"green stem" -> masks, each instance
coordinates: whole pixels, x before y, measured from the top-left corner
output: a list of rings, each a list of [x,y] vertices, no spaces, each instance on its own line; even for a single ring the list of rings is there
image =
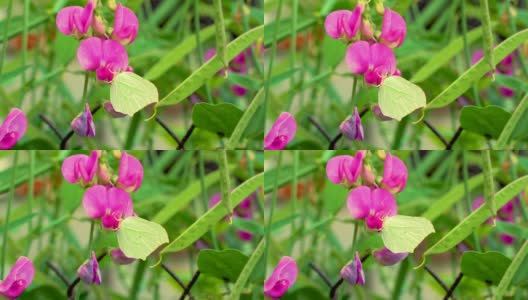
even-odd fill
[[[469,49],[467,38],[467,19],[465,5],[465,0],[461,1],[462,26],[463,35],[464,49],[464,56],[466,64],[466,67],[469,68],[471,64],[470,54]],[[472,89],[473,95],[475,99],[475,104],[476,102],[477,106],[481,106],[481,103],[479,94],[476,86],[474,85],[473,84]]]
[[[134,276],[133,282],[129,296],[131,300],[135,300],[138,299],[139,292],[142,280],[144,277],[144,273],[146,269],[147,265],[147,261],[146,260],[144,261],[140,260],[138,262]]]
[[[230,177],[227,156],[227,152],[224,150],[219,150],[217,154],[218,154],[218,161],[220,173],[220,186],[221,190],[222,198],[221,202],[226,208],[228,212],[230,223],[232,222],[233,209],[231,204]]]
[[[6,261],[6,256],[8,240],[9,225],[11,209],[12,203],[15,197],[15,189],[16,171],[18,163],[18,151],[14,151],[14,160],[12,168],[12,173],[10,185],[7,207],[5,220],[3,242],[2,246],[1,265],[0,274],[0,278],[4,278],[5,265]]]
[[[86,71],[84,81],[83,92],[81,101],[83,102],[87,101],[86,96],[87,98],[87,94],[89,79],[89,73],[87,72]]]
[[[269,59],[268,70],[265,82],[264,93],[264,104],[267,109],[268,106],[268,101],[270,94],[270,90],[274,60],[276,55],[277,49],[277,37],[279,29],[278,22],[280,20],[282,11],[282,0],[278,0],[278,5],[276,14],[277,26],[274,27],[273,38],[270,57]]]
[[[238,122],[225,147],[226,150],[235,150],[243,134],[252,120],[254,115],[257,110],[261,105],[265,97],[262,97],[263,89],[261,88],[257,93],[244,113]]]
[[[518,251],[513,260],[507,269],[502,278],[497,288],[494,299],[497,300],[501,300],[506,291],[518,270],[525,259],[528,255],[528,240],[526,240],[519,251]]]
[[[201,195],[202,204],[204,211],[208,211],[208,199],[206,187],[205,182],[205,173],[204,162],[203,151],[196,151],[198,152],[199,162],[199,173],[200,177]],[[210,231],[211,238],[213,245],[214,249],[217,250],[219,249],[218,240],[217,242],[216,233],[214,227],[212,227]]]
[[[297,41],[297,28],[299,0],[293,0],[292,23],[290,39],[290,69],[294,70],[296,63]],[[290,78],[290,85],[291,87],[289,92],[289,96],[288,107],[287,111],[290,111],[293,101],[295,93],[295,89],[293,88],[295,85],[295,71]]]
[[[496,214],[496,208],[494,196],[495,190],[491,162],[491,157],[490,150],[484,150],[481,152],[482,160],[482,168],[484,175],[484,180],[483,184],[484,188],[484,193],[485,205],[488,207],[493,218],[493,222],[495,222]]]
[[[295,216],[297,209],[297,199],[298,183],[298,179],[299,155],[299,150],[294,150],[293,153],[294,157],[293,166],[293,174],[294,174],[292,183],[291,196],[291,215]],[[295,239],[293,236],[290,240],[289,254],[291,255],[292,252],[295,244]],[[291,232],[296,232],[296,227],[295,225],[296,219],[293,219],[291,223]]]
[[[34,183],[35,171],[34,173],[35,167],[35,154],[36,154],[35,150],[30,150],[29,155],[30,153],[29,162],[29,176],[28,207],[28,215],[31,215],[33,210],[34,194]],[[33,219],[31,218],[28,223],[28,232],[30,233],[30,237],[27,244],[26,251],[26,256],[29,256],[29,252],[30,252],[33,239],[31,235],[33,231]]]
[[[5,20],[4,34],[2,44],[2,53],[0,57],[0,75],[2,74],[3,66],[4,66],[5,58],[7,51],[8,38],[10,21],[11,20],[12,8],[13,1],[9,0],[7,8],[7,16]]]
[[[217,55],[223,64],[224,65],[226,77],[228,76],[227,70],[228,68],[228,63],[226,47],[227,41],[225,26],[223,13],[223,9],[222,0],[213,0],[214,12],[214,18],[216,30],[216,47]]]
[[[495,65],[493,55],[493,43],[494,45],[489,9],[489,5],[488,0],[480,0],[481,19],[483,34],[483,38],[484,58],[489,64],[493,74],[495,73]]]
[[[88,255],[88,257],[90,257],[92,249],[93,241],[94,232],[95,228],[95,224],[94,220],[91,220],[90,231],[89,240],[87,249]]]
[[[27,65],[27,61],[28,55],[27,56],[28,40],[28,34],[29,12],[29,8],[30,0],[24,0],[24,6],[23,25],[22,48],[22,65],[25,66]],[[27,80],[26,69],[22,73],[22,82],[20,98],[19,104],[20,108],[26,95]],[[34,54],[37,55],[39,54]]]
[[[467,155],[466,151],[462,151],[463,172],[464,190],[465,198],[466,210],[468,215],[472,212],[471,206],[471,193],[469,189],[468,180],[468,170]],[[472,232],[472,236],[474,241],[476,251],[477,249],[480,253],[481,249],[480,241],[476,233],[477,232]]]
[[[523,98],[504,127],[495,145],[494,149],[499,150],[503,150],[505,148],[518,124],[528,107],[528,92]]]
[[[278,159],[276,169],[277,171],[275,175],[274,182],[273,191],[271,199],[272,200],[271,205],[268,216],[268,222],[265,235],[265,265],[267,265],[268,254],[270,242],[270,238],[272,225],[272,221],[275,208],[277,202],[278,184],[278,180],[280,172],[280,168],[282,163],[282,157],[283,151],[278,151]],[[266,275],[266,271],[264,275]]]
[[[194,0],[194,25],[195,33],[197,41],[198,57],[199,64],[202,65],[203,63],[203,59],[204,55],[203,48],[200,37],[200,17],[198,9],[199,9],[199,0]],[[213,103],[212,93],[208,82],[207,84],[206,82],[205,86],[208,103]]]

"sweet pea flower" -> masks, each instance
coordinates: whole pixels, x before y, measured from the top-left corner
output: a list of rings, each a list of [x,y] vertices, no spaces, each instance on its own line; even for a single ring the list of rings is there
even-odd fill
[[[91,257],[88,261],[83,264],[78,268],[77,273],[79,278],[86,283],[100,285],[101,283],[101,276],[99,268],[99,264],[94,251],[92,251]]]
[[[96,132],[95,131],[95,125],[93,121],[93,117],[88,103],[86,103],[84,112],[80,113],[77,117],[72,120],[71,125],[72,130],[78,135],[82,137],[95,137]]]
[[[364,10],[364,4],[358,4],[353,11],[345,10],[339,10],[332,12],[326,17],[324,26],[327,33],[331,38],[336,39],[345,39],[349,40],[355,38],[361,23],[363,10]]]
[[[353,74],[364,74],[366,84],[379,86],[383,79],[394,74],[396,71],[396,60],[392,49],[380,43],[369,44],[367,41],[359,41],[352,44],[348,49],[346,55],[346,61],[350,69]]]
[[[8,150],[12,148],[20,138],[22,138],[26,132],[27,126],[27,119],[23,111],[17,108],[12,108],[0,126],[0,150]]]
[[[284,149],[289,142],[291,142],[295,136],[297,128],[297,124],[295,118],[290,113],[286,112],[282,112],[272,126],[272,127],[265,137],[264,140],[264,150],[280,150]]]
[[[70,183],[76,183],[80,182],[82,185],[86,185],[92,182],[94,178],[97,173],[98,167],[99,152],[94,150],[89,156],[82,154],[73,155],[65,159],[61,167],[62,174],[66,181]]]
[[[108,101],[103,104],[104,111],[105,110],[111,117],[116,118],[122,118],[127,116],[126,114],[120,113],[116,111],[115,110],[111,102],[109,101]]]
[[[86,213],[90,218],[101,219],[103,228],[114,230],[117,230],[121,221],[126,218],[134,215],[133,208],[133,204],[129,194],[123,190],[119,188],[100,185],[96,185],[87,189],[83,197],[82,203]]]
[[[122,72],[127,71],[128,67],[128,55],[123,45],[114,40],[104,40],[98,37],[91,37],[81,42],[77,51],[77,57],[80,64],[86,71],[95,71],[97,79],[101,81],[110,82],[113,80],[115,74]]]
[[[361,121],[361,119],[356,106],[354,109],[354,114],[346,119],[340,124],[339,129],[344,136],[350,140],[356,140],[363,141],[364,137],[363,127]]]
[[[397,193],[401,192],[404,188],[406,184],[408,173],[407,169],[405,165],[399,158],[388,153],[385,158],[384,167],[383,177],[380,183],[382,187],[392,193]]]
[[[393,216],[397,214],[397,205],[393,195],[384,189],[374,188],[372,189],[366,186],[360,186],[353,189],[349,194],[347,198],[347,207],[353,218],[358,219],[365,219],[366,226],[370,229],[378,231],[382,230],[384,219],[387,217]]]
[[[354,157],[347,155],[341,155],[333,157],[329,159],[326,165],[326,172],[328,179],[332,182],[336,184],[343,184],[348,187],[356,183],[358,179],[362,172],[363,166],[363,162],[366,152],[364,151],[358,151]]]
[[[119,3],[116,9],[114,21],[114,28],[111,34],[112,39],[119,41],[121,44],[126,45],[131,44],[136,38],[138,30],[139,24],[138,19],[134,12],[128,8],[124,6]]]
[[[120,159],[119,174],[117,180],[116,185],[121,188],[128,192],[133,192],[138,190],[142,183],[143,176],[144,172],[143,167],[141,163],[138,159],[133,156],[123,152]]]
[[[355,252],[355,258],[341,269],[340,274],[341,277],[352,285],[364,285],[365,281],[365,278],[361,260],[357,251]]]
[[[58,12],[56,19],[56,24],[60,32],[66,35],[74,35],[78,40],[82,37],[87,33],[89,29],[92,24],[95,6],[92,0],[90,0],[84,8],[79,6],[71,6],[65,7]]]
[[[35,271],[34,265],[27,257],[21,256],[17,260],[8,274],[4,280],[0,280],[0,295],[8,299],[15,299],[19,297],[23,292],[31,283],[33,279]]]
[[[274,299],[278,299],[283,296],[286,292],[295,282],[297,278],[298,272],[298,267],[295,261],[290,257],[284,256],[277,265],[273,272],[270,276],[264,283],[264,294],[268,297]]]
[[[377,120],[382,121],[389,121],[394,119],[383,114],[379,105],[375,105],[372,107],[372,111]]]
[[[407,28],[406,27],[406,23],[402,16],[387,7],[384,12],[381,35],[380,36],[380,42],[391,48],[395,48],[400,46],[404,42],[406,35]]]
[[[384,248],[376,250],[372,253],[376,261],[380,264],[384,266],[390,266],[395,264],[401,261],[407,257],[409,253],[403,252],[405,253],[394,253],[387,248],[385,246]]]
[[[113,261],[118,264],[121,265],[125,265],[130,264],[136,261],[136,259],[127,257],[122,251],[120,248],[117,248],[110,251],[110,255]]]

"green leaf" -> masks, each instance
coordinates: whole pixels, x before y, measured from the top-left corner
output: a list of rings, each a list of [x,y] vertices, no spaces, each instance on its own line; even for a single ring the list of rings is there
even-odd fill
[[[488,208],[481,206],[464,219],[445,235],[435,244],[428,249],[424,254],[423,264],[427,255],[441,253],[445,252],[454,247],[479,227],[486,219],[490,217],[490,213]],[[499,209],[522,191],[528,184],[528,176],[524,176],[510,183],[495,194],[495,199],[496,207]]]
[[[239,120],[236,126],[232,132],[231,136],[227,143],[225,147],[228,150],[234,150],[238,145],[239,141],[249,124],[253,119],[254,114],[261,105],[264,99],[263,94],[263,89],[260,89],[253,99],[248,107]],[[264,130],[263,126],[261,130]]]
[[[498,106],[491,105],[483,107],[473,106],[466,106],[462,108],[460,116],[460,124],[463,129],[469,131],[474,132],[487,137],[488,136],[497,139],[502,131],[505,125],[510,118],[511,114],[506,111],[502,108]]]
[[[507,222],[501,221],[496,221],[496,230],[502,233],[504,233],[515,237],[524,240],[524,239],[528,239],[528,229],[522,225],[514,223]]]
[[[233,213],[233,209],[230,190],[231,190],[230,177],[227,158],[227,152],[224,150],[217,150],[217,162],[219,167],[220,175],[221,202],[221,205],[225,206],[225,207],[228,212],[229,217],[231,220]]]
[[[29,179],[29,164],[24,164],[17,167],[18,172],[16,174],[15,185],[17,186],[28,181]],[[7,170],[0,172],[0,194],[4,193],[8,191],[11,185],[9,179],[12,173],[11,167]],[[51,163],[43,163],[37,165],[34,172],[34,176],[38,176],[52,169],[56,165]]]
[[[425,107],[426,103],[426,95],[420,87],[405,79],[399,76],[392,76],[383,80],[382,84],[379,90],[379,99],[378,99],[380,108],[383,114],[399,121],[404,117],[410,114],[416,110]]]
[[[203,129],[214,133],[218,133],[228,137],[232,134],[236,126],[243,114],[242,110],[230,103],[211,104],[205,103],[200,103],[195,105],[192,111],[192,118],[194,126],[197,128]]]
[[[494,197],[495,189],[495,183],[493,177],[491,161],[491,157],[490,150],[485,150],[481,151],[482,163],[481,167],[483,171],[484,177],[484,196],[485,206],[490,210],[490,214],[492,215],[495,220],[496,216],[496,206]]]
[[[248,257],[239,251],[234,249],[226,249],[221,251],[208,249],[198,252],[197,265],[201,273],[210,275],[220,279],[227,279],[230,281],[235,282],[248,260]]]
[[[158,91],[155,85],[151,82],[132,72],[123,72],[115,76],[112,82],[110,92],[110,100],[115,111],[131,116],[144,108],[148,105],[153,103],[157,103],[159,99]]]
[[[223,65],[219,58],[215,56],[204,64],[168,94],[159,102],[158,106],[174,105],[184,100],[191,95],[219,71],[222,69]],[[229,62],[237,55],[253,44],[258,39],[263,38],[264,30],[264,24],[241,35],[236,39],[227,45],[227,58]]]
[[[491,23],[490,17],[489,6],[488,0],[480,0],[481,19],[483,35],[483,44],[484,59],[489,65],[493,73],[495,73],[495,66],[494,57],[492,52],[493,50],[494,42]]]
[[[528,240],[526,240],[521,248],[517,253],[514,258],[512,262],[506,271],[499,284],[496,291],[494,299],[501,300],[507,289],[511,283],[513,278],[517,273],[526,257],[528,257]],[[524,273],[526,272],[521,272]]]
[[[505,256],[501,253],[492,251],[483,253],[474,251],[467,251],[463,253],[461,261],[461,272],[466,276],[471,277],[486,282],[490,282],[497,285],[511,262],[511,259]]]
[[[431,233],[435,232],[433,225],[428,219],[420,217],[405,216],[401,215],[394,216],[385,218],[381,235],[385,246],[391,251],[395,253],[400,253],[407,252],[412,253],[417,246]]]
[[[323,58],[324,65],[328,66],[333,69],[340,63],[342,62],[345,56],[346,51],[348,47],[347,44],[340,40],[330,38],[328,35],[325,35],[322,46],[322,50]]]
[[[495,82],[497,85],[506,87],[516,91],[527,92],[528,92],[528,84],[523,80],[518,77],[506,75],[501,75],[503,74],[496,73],[495,76]]]
[[[507,144],[514,133],[518,127],[518,124],[523,122],[522,118],[525,114],[528,108],[528,92],[521,101],[504,127],[493,149],[505,149]]]
[[[227,58],[226,43],[227,45],[226,30],[224,24],[224,17],[223,13],[222,0],[213,0],[214,14],[214,20],[216,31],[216,56],[218,56],[227,70],[229,61]]]
[[[263,254],[265,247],[265,239],[262,239],[259,243],[257,247],[245,265],[236,281],[231,293],[230,299],[239,299],[242,290],[256,266]]]
[[[282,167],[278,169],[273,169],[265,171],[265,178],[274,178],[276,175],[273,173],[279,172],[278,185],[280,187],[289,183],[292,181],[295,174],[292,174],[292,166],[285,166],[287,167]],[[318,169],[318,164],[307,164],[300,167],[297,173],[297,177],[300,178],[304,176],[313,172]],[[265,181],[264,188],[264,193],[268,193],[272,191],[274,186],[273,180]]]
[[[483,77],[490,69],[489,64],[481,60],[471,67],[465,72],[448,87],[445,89],[431,101],[427,105],[426,109],[439,108],[448,105],[459,97],[474,84],[473,83]],[[528,30],[523,30],[511,36],[496,47],[493,51],[494,60],[497,62],[501,61],[509,54],[517,49],[522,43],[528,39]]]
[[[137,217],[128,217],[121,222],[118,230],[117,235],[119,246],[122,251],[127,257],[145,260],[152,253],[161,245],[169,242],[168,236],[166,231],[160,224]]]
[[[187,247],[193,243],[206,233],[212,226],[220,221],[228,213],[223,205],[216,205],[205,213],[174,240],[161,251],[161,254],[177,252]],[[231,199],[233,207],[236,207],[239,203],[264,184],[264,173],[260,173],[245,181],[231,192]]]

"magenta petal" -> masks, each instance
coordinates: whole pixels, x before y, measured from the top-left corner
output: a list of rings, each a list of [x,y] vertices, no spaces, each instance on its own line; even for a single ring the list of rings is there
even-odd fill
[[[348,38],[353,38],[356,36],[357,32],[359,29],[361,24],[363,11],[364,8],[364,4],[358,4],[352,12],[348,18],[343,20],[344,26],[344,30]]]
[[[363,164],[364,152],[358,151],[354,157],[346,155],[335,156],[328,161],[326,167],[326,172],[328,177],[331,182],[338,184],[342,184],[349,185],[355,183],[360,175]]]
[[[60,32],[66,35],[72,35],[75,25],[73,21],[76,15],[81,15],[83,11],[83,7],[77,6],[68,6],[70,7],[65,7],[59,11],[56,17],[56,25]]]
[[[370,63],[373,69],[379,76],[384,77],[390,76],[396,72],[396,59],[392,49],[384,45],[379,43],[374,43],[376,44],[371,45],[370,50],[371,59]]]
[[[95,71],[102,63],[103,55],[102,51],[103,40],[97,37],[91,37],[81,42],[78,48],[77,53],[78,62],[85,70],[90,71]]]
[[[389,216],[393,216],[397,214],[397,204],[395,200],[393,195],[389,192],[383,189],[373,189],[371,196],[370,210],[376,212],[374,213],[382,218],[382,219]]]
[[[93,117],[88,103],[86,103],[84,112],[80,113],[77,117],[73,119],[70,125],[73,131],[78,135],[82,137],[95,137],[95,125],[93,121]]]
[[[125,47],[118,42],[113,40],[105,40],[102,45],[102,51],[103,57],[102,55],[104,61],[108,67],[112,72],[117,73],[126,70],[128,66],[128,56]]]
[[[352,12],[347,10],[338,10],[334,11],[327,15],[324,26],[327,33],[330,37],[334,39],[338,39],[342,38],[345,33],[344,28],[345,24],[348,23],[348,19],[352,16]]]
[[[294,117],[288,112],[282,112],[268,133],[265,137],[264,142],[264,150],[280,150],[284,149],[289,142],[293,139],[296,133],[297,128],[297,124]]]
[[[282,297],[289,287],[291,287],[296,281],[298,273],[298,267],[295,261],[291,258],[287,256],[284,256],[277,265],[273,272],[270,276],[264,283],[264,294],[269,297],[274,298],[278,298]]]
[[[20,138],[25,135],[28,123],[25,115],[23,111],[17,108],[12,108],[0,127],[0,150],[8,150],[12,148]]]
[[[111,187],[107,191],[109,201],[108,202],[106,209],[111,211],[111,212],[119,217],[119,219],[123,219],[127,217],[133,216],[134,213],[133,208],[133,203],[131,198],[129,194],[125,191],[119,188]]]
[[[472,65],[477,63],[478,61],[482,59],[484,55],[482,50],[478,50],[474,52],[471,58],[471,63]]]
[[[388,8],[386,8],[384,12],[384,16],[382,26],[382,31],[380,37],[380,41],[391,48],[398,47],[402,44],[405,39],[407,30],[405,21],[402,16]]]
[[[358,219],[363,219],[367,217],[370,212],[371,196],[371,191],[369,187],[365,186],[360,186],[353,189],[349,194],[347,198],[347,207],[353,218]]]
[[[0,282],[0,295],[9,299],[15,299],[20,296],[25,289],[30,285],[34,277],[35,270],[33,264],[27,257],[21,256],[17,260],[8,274],[4,280]]]
[[[89,284],[93,284],[100,285],[101,283],[101,276],[98,262],[94,251],[92,251],[90,259],[79,267],[77,271],[77,273],[80,279]]]
[[[366,72],[369,68],[370,54],[370,46],[368,42],[364,41],[359,41],[352,44],[347,50],[346,57],[346,61],[352,73],[357,74],[362,74]]]
[[[104,216],[107,208],[107,204],[109,201],[107,193],[107,188],[102,185],[96,185],[87,189],[83,197],[82,203],[86,213],[89,217],[94,218],[100,218]]]
[[[114,28],[112,34],[111,34],[114,39],[125,45],[130,44],[135,40],[137,35],[139,24],[138,19],[134,12],[128,8],[124,6],[119,3],[116,10],[115,14],[114,23]]]
[[[404,259],[408,256],[408,253],[394,253],[387,248],[385,246],[384,248],[376,250],[372,253],[376,261],[380,264],[386,266],[394,265]]]
[[[133,156],[123,152],[120,160],[119,175],[117,181],[117,185],[122,188],[128,192],[133,192],[137,190],[141,185],[144,171],[141,163],[138,159]]]
[[[404,163],[398,158],[394,156],[389,153],[385,159],[384,168],[383,178],[380,183],[386,189],[393,193],[398,193],[402,191],[406,184],[408,173],[407,169]]]

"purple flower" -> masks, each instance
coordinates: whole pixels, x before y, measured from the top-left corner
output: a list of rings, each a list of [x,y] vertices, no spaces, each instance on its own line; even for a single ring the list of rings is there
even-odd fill
[[[497,66],[497,72],[503,75],[512,76],[514,75],[513,62],[513,56],[514,55],[510,54],[503,59]],[[507,98],[512,98],[515,94],[514,90],[504,86],[498,86],[498,90],[501,95]],[[482,50],[478,50],[474,52],[471,58],[471,64],[475,64],[482,59],[484,55]],[[491,76],[491,71],[487,73],[487,76]]]
[[[108,114],[114,118],[122,118],[127,116],[126,114],[120,113],[116,111],[115,110],[111,102],[109,101],[108,101],[103,104],[103,107]]]
[[[136,38],[138,30],[139,24],[138,19],[134,12],[128,8],[123,6],[119,3],[116,10],[114,20],[114,28],[111,34],[112,39],[119,41],[121,44],[126,45],[131,44]]]
[[[366,186],[360,186],[353,189],[349,194],[347,198],[347,207],[353,218],[358,219],[365,219],[366,226],[370,229],[378,231],[382,230],[384,219],[387,217],[397,215],[397,205],[393,195],[386,190],[377,188],[372,189]]]
[[[397,193],[401,192],[404,188],[406,184],[408,173],[407,169],[404,163],[398,158],[388,153],[385,159],[383,177],[380,183],[382,187],[392,193]]]
[[[87,189],[83,197],[82,203],[86,213],[90,218],[101,219],[103,228],[114,230],[117,230],[121,221],[126,218],[134,215],[133,208],[133,204],[129,194],[123,190],[119,188],[100,185],[96,185]]]
[[[90,0],[84,8],[79,6],[71,6],[65,7],[59,11],[56,17],[56,24],[60,32],[66,35],[73,35],[79,39],[85,35],[88,31],[92,23],[95,6],[92,0]]]
[[[95,129],[95,125],[93,121],[93,117],[88,103],[86,103],[84,112],[80,113],[77,117],[72,120],[71,125],[72,130],[78,135],[82,137],[95,137],[96,133]]]
[[[81,42],[77,51],[77,57],[80,64],[86,71],[95,71],[99,81],[111,82],[116,74],[127,70],[128,66],[128,55],[123,45],[116,41],[112,40],[106,40],[96,37],[91,37]]]
[[[35,269],[33,264],[27,257],[21,256],[17,260],[8,274],[4,280],[0,280],[0,296],[6,297],[8,299],[15,299],[19,297],[23,292],[31,283],[34,277]]]
[[[264,283],[264,294],[268,297],[274,299],[278,299],[283,296],[286,292],[295,282],[297,278],[298,272],[298,267],[295,261],[291,258],[285,255],[280,261],[275,268],[273,272],[270,276]]]
[[[98,168],[98,164],[99,152],[94,150],[89,156],[82,154],[73,155],[65,159],[63,162],[61,169],[63,176],[69,183],[76,183],[80,182],[84,186],[85,186],[92,182],[94,178],[97,173]]]
[[[340,132],[346,137],[351,140],[356,140],[363,141],[364,137],[363,126],[362,128],[361,118],[358,112],[357,107],[355,107],[353,115],[342,122],[339,127]]]
[[[358,4],[353,11],[345,10],[339,10],[332,12],[326,17],[324,26],[327,33],[331,38],[336,39],[345,39],[349,40],[355,38],[361,23],[364,6],[363,4]]]
[[[253,214],[251,206],[251,202],[252,196],[250,196],[242,201],[238,206],[234,208],[233,213],[233,217],[245,219],[249,220],[253,219]],[[238,237],[243,241],[250,241],[253,237],[252,233],[238,229],[237,233]],[[221,201],[221,194],[216,192],[210,199],[208,204],[209,210],[216,205]],[[230,217],[226,214],[225,219],[227,219]]]
[[[364,272],[362,268],[362,263],[358,253],[356,250],[355,254],[355,258],[341,269],[340,274],[341,277],[352,285],[364,285],[365,279]]]
[[[380,121],[388,121],[393,120],[393,118],[385,116],[382,112],[380,107],[379,105],[375,105],[372,107],[372,111],[375,117]]]
[[[130,264],[136,261],[136,259],[127,257],[122,251],[120,248],[116,248],[110,251],[110,255],[113,261],[118,264],[121,265],[125,265]]]
[[[406,27],[406,23],[402,16],[386,7],[384,14],[381,34],[380,37],[380,42],[391,48],[395,48],[400,46],[404,42],[406,35],[407,28]]]
[[[516,199],[511,200],[499,209],[497,213],[497,219],[504,222],[511,223],[515,223],[515,215],[514,210],[515,206],[518,202],[518,198],[514,198]],[[499,233],[499,237],[505,245],[512,245],[515,241],[515,237],[504,233]],[[478,198],[473,201],[472,206],[472,210],[476,210],[485,203],[483,198]],[[491,217],[486,220],[486,224],[494,224],[493,220]]]
[[[141,162],[133,156],[123,152],[120,159],[119,174],[117,180],[116,185],[121,188],[128,192],[132,192],[136,191],[141,186],[144,172]]]
[[[272,127],[265,137],[264,140],[264,150],[280,150],[284,149],[289,142],[291,142],[295,136],[297,128],[297,124],[295,118],[290,113],[286,112],[282,112],[272,126]]]
[[[92,251],[91,257],[88,261],[83,264],[78,268],[77,273],[80,279],[86,283],[100,285],[101,283],[101,276],[99,268],[99,265],[94,251]]]
[[[369,44],[367,41],[359,41],[352,44],[348,49],[346,55],[346,61],[350,69],[353,74],[364,74],[366,84],[379,86],[383,79],[394,74],[396,71],[396,60],[392,49],[380,43]]]
[[[401,261],[407,257],[409,253],[403,252],[405,253],[394,253],[387,248],[385,246],[384,248],[376,250],[372,253],[376,261],[380,264],[386,266],[390,266],[395,264]]]
[[[7,150],[11,149],[22,136],[26,133],[27,125],[27,119],[23,111],[17,108],[12,108],[3,122],[0,126],[0,150]]]
[[[358,151],[354,157],[347,155],[342,155],[333,157],[327,162],[326,167],[326,172],[328,179],[332,182],[336,184],[343,184],[348,187],[349,187],[356,183],[358,179],[362,172],[363,166],[363,162],[366,152],[364,151]]]

